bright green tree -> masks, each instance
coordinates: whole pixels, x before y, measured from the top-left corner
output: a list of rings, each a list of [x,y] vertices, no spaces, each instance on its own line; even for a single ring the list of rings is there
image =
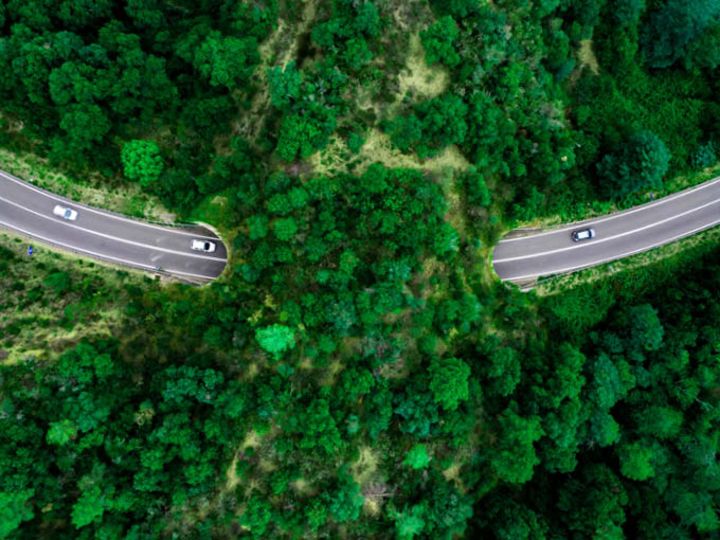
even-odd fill
[[[653,460],[654,453],[652,448],[642,442],[637,442],[621,444],[617,451],[620,462],[620,469],[623,475],[630,479],[639,481],[648,479],[655,475]]]
[[[10,492],[0,491],[0,539],[9,538],[14,531],[16,531],[22,522],[32,519],[34,514],[31,506],[28,503],[34,493],[29,490]]]
[[[293,330],[285,325],[275,324],[267,327],[256,329],[255,336],[261,348],[273,355],[274,359],[279,359],[282,353],[295,347],[295,334]]]
[[[403,464],[408,466],[413,469],[425,469],[431,460],[430,456],[428,455],[427,448],[424,444],[416,444],[408,451],[404,460]]]
[[[143,187],[147,187],[155,183],[162,173],[164,168],[164,163],[158,145],[154,141],[142,140],[133,140],[124,144],[122,150],[121,155],[124,171],[124,175],[129,179],[139,181]]]

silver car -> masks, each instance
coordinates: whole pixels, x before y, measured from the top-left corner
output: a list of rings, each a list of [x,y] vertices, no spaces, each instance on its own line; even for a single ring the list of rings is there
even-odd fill
[[[200,251],[207,253],[211,253],[215,251],[216,247],[215,243],[205,240],[193,239],[192,242],[191,247],[193,250]]]
[[[586,228],[584,229],[576,230],[571,233],[571,237],[574,242],[578,242],[595,238],[596,234],[594,228]]]
[[[65,207],[60,205],[56,205],[53,210],[53,214],[66,220],[71,221],[75,221],[78,216],[78,212],[68,207]]]

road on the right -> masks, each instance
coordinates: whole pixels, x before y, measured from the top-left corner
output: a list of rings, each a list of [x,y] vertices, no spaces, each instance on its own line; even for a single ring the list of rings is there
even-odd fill
[[[697,186],[627,210],[550,229],[525,234],[516,230],[499,242],[493,253],[493,266],[500,279],[522,285],[530,283],[539,277],[567,273],[619,259],[664,245],[720,224],[720,176]],[[596,233],[594,238],[577,242],[572,239],[571,232],[592,227]]]

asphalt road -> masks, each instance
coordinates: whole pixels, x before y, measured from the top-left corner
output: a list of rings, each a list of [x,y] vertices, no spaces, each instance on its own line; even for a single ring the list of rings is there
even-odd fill
[[[160,226],[125,217],[111,212],[82,205],[33,186],[7,173],[0,171],[0,227],[31,237],[35,240],[83,255],[120,265],[133,267],[152,272],[167,274],[189,281],[206,282],[219,276],[224,270],[227,260],[226,248],[213,232],[203,227],[170,227]],[[212,240],[218,247],[212,255],[191,250],[191,241],[196,238]],[[58,204],[78,211],[77,221],[67,221],[53,214],[53,207]]]
[[[712,227],[720,223],[720,177],[697,186],[628,210],[540,232],[532,232],[526,235],[519,231],[513,231],[495,247],[493,258],[494,269],[501,279],[523,285],[531,282],[538,277],[570,272],[618,259],[654,248]],[[575,243],[571,238],[571,232],[586,227],[595,228],[596,238]]]

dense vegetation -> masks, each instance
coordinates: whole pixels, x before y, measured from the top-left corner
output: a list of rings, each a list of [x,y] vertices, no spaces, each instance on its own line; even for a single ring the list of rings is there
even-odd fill
[[[110,190],[135,181],[183,217],[223,203],[221,229],[234,239],[232,260],[224,277],[203,289],[131,279],[107,280],[51,265],[36,265],[6,247],[0,251],[0,353],[41,325],[64,325],[77,334],[35,345],[51,351],[42,361],[30,355],[0,365],[0,538],[235,538],[337,538],[690,538],[720,532],[717,451],[720,255],[711,249],[678,258],[670,269],[648,266],[541,299],[490,279],[483,253],[516,220],[581,215],[594,201],[628,204],[664,190],[666,179],[716,164],[720,10],[712,0],[364,1],[293,2],[216,0],[159,2],[9,0],[0,4],[1,144],[16,153],[32,152],[77,175],[98,172]],[[96,312],[118,311],[108,333],[83,332]],[[23,314],[50,303],[63,313],[54,321]]]

